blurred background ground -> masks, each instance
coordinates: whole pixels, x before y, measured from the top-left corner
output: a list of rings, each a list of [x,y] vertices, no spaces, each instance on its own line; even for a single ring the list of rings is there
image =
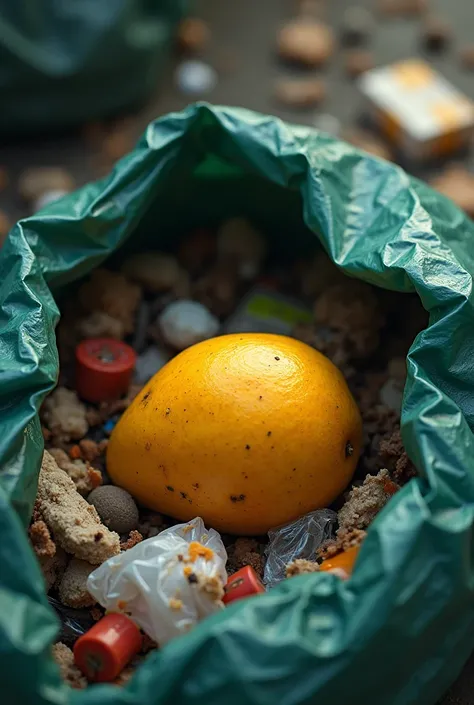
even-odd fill
[[[366,53],[358,58],[378,66],[402,59],[421,55],[469,97],[474,100],[474,58],[470,67],[462,54],[473,45],[474,3],[470,0],[430,0],[428,14],[419,12],[423,0],[392,0],[400,8],[394,15],[376,10],[384,0],[242,0],[236,3],[219,0],[195,0],[192,15],[205,21],[209,39],[196,54],[208,67],[207,81],[216,82],[212,89],[188,93],[180,87],[176,71],[185,58],[176,51],[151,102],[134,114],[118,117],[104,123],[91,123],[79,131],[25,138],[0,145],[0,208],[11,222],[29,214],[32,208],[19,193],[19,179],[26,168],[52,166],[66,168],[78,186],[108,173],[115,160],[130,150],[136,139],[150,120],[171,111],[179,110],[195,100],[244,107],[276,115],[287,121],[324,128],[347,137],[355,127],[363,126],[363,101],[355,81],[346,74],[347,48],[340,40],[343,26],[347,21],[347,10],[355,6],[368,10],[366,40],[358,47]],[[291,68],[277,57],[276,44],[278,32],[284,24],[298,16],[314,17],[333,27],[336,40],[333,54],[322,69]],[[275,82],[283,78],[307,78],[323,80],[325,96],[318,105],[298,108],[275,98]],[[474,705],[474,658],[471,658],[457,682],[441,701],[442,705]],[[445,170],[450,160],[421,168],[409,167],[418,176],[429,179]],[[389,148],[373,132],[367,146],[380,153]],[[455,157],[470,172],[473,159],[468,151]],[[433,28],[433,18],[446,32],[437,40]],[[429,51],[426,44],[431,42],[435,50]],[[405,10],[400,12],[401,3],[405,2]],[[474,211],[474,186],[471,195]]]

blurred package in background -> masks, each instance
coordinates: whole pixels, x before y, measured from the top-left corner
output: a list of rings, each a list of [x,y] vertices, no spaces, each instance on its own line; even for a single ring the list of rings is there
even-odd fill
[[[0,0],[0,92],[2,108],[0,116],[0,133],[6,134],[47,131],[70,127],[89,120],[113,115],[124,109],[137,107],[147,99],[154,89],[160,72],[170,48],[176,25],[183,13],[186,0],[81,0],[45,0],[33,4],[27,0]]]

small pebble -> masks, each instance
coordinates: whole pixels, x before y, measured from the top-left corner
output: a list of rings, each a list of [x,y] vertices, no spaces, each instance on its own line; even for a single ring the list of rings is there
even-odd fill
[[[179,23],[177,34],[177,45],[180,52],[187,55],[194,55],[199,54],[205,49],[209,42],[210,36],[210,30],[208,25],[202,19],[193,17],[186,17]]]
[[[69,192],[62,190],[58,189],[56,190],[46,191],[37,198],[34,203],[33,210],[35,213],[52,203],[58,200],[67,194]]]
[[[196,343],[212,337],[216,335],[220,326],[219,320],[204,306],[197,302],[189,300],[179,300],[166,307],[159,317],[158,322],[165,341],[175,349],[182,350]]]
[[[372,52],[364,49],[354,49],[347,52],[345,58],[345,70],[347,75],[351,78],[355,78],[373,68],[375,64]]]
[[[321,131],[329,134],[336,137],[340,135],[342,126],[340,120],[336,117],[330,114],[323,113],[316,116],[313,123],[315,128]]]
[[[145,288],[148,292],[157,293],[167,291],[172,289],[179,282],[181,274],[181,269],[177,260],[174,256],[154,251],[137,253],[128,258],[122,267],[122,271],[125,275]]]
[[[373,32],[374,25],[374,21],[370,12],[365,8],[357,6],[351,6],[344,11],[342,19],[341,38],[342,43],[347,46],[357,46],[365,43]]]
[[[278,52],[281,58],[287,61],[299,63],[313,67],[321,66],[330,58],[334,51],[334,36],[330,27],[320,22],[298,19],[289,23],[281,29],[277,39]]]
[[[126,491],[121,488],[114,485],[104,485],[93,490],[89,495],[87,499],[96,509],[102,522],[112,531],[122,534],[128,534],[133,530],[137,528],[139,520],[139,514],[137,506],[131,495]]]
[[[378,0],[378,8],[381,13],[393,17],[416,16],[423,14],[428,9],[428,0]]]
[[[463,67],[469,70],[474,70],[474,45],[467,45],[461,49],[459,55],[460,61]]]
[[[73,177],[66,171],[59,167],[32,167],[21,173],[18,183],[18,190],[22,198],[26,201],[32,203],[36,202],[44,193],[57,191],[66,192],[72,191],[75,187],[75,183]]]
[[[175,72],[175,80],[179,90],[186,94],[199,95],[210,93],[216,86],[218,82],[217,72],[210,65],[198,60],[190,60],[181,63],[177,68]]]
[[[428,51],[435,52],[440,52],[444,50],[450,42],[452,35],[451,28],[443,19],[436,17],[429,17],[425,22],[422,33],[422,41],[423,45]]]
[[[152,377],[167,363],[170,358],[169,354],[155,346],[150,346],[145,352],[138,356],[135,367],[134,382],[138,384],[144,384]]]
[[[275,85],[274,95],[277,101],[285,105],[296,108],[306,108],[316,106],[324,100],[326,93],[326,87],[324,81],[317,79],[291,79],[279,79]]]

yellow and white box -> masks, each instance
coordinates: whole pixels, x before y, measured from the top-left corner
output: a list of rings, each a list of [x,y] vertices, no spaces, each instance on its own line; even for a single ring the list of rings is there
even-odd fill
[[[418,59],[411,59],[365,72],[359,80],[360,89],[369,103],[373,118],[381,130],[409,159],[422,160],[440,156],[445,156],[457,151],[471,140],[474,130],[474,104],[470,100],[439,74],[427,63]]]

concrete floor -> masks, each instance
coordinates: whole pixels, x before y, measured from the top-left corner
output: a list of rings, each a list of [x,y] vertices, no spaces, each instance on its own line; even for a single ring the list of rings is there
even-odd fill
[[[237,3],[220,0],[195,0],[196,14],[208,21],[212,31],[212,40],[204,58],[219,71],[219,83],[211,93],[195,97],[214,103],[241,106],[276,115],[291,122],[313,125],[321,112],[336,115],[344,127],[350,125],[360,118],[362,102],[355,85],[344,76],[341,51],[337,51],[324,74],[328,84],[328,97],[320,110],[296,111],[276,105],[272,98],[272,84],[277,77],[296,74],[277,60],[274,49],[276,32],[284,21],[294,15],[297,0],[241,0]],[[20,201],[14,185],[19,174],[25,167],[33,165],[61,165],[71,170],[80,184],[97,177],[97,154],[75,135],[68,134],[48,139],[30,140],[2,146],[0,162],[7,166],[13,185],[0,195],[0,206],[15,220],[25,214],[25,206]],[[452,44],[445,53],[428,57],[435,66],[469,96],[474,99],[474,72],[466,72],[459,67],[458,49],[471,41],[474,21],[474,3],[470,0],[452,0],[448,7],[447,0],[431,0],[431,6],[451,23],[454,33]],[[370,44],[377,63],[381,64],[423,53],[420,49],[420,22],[416,20],[385,21],[378,18]],[[175,85],[171,65],[158,95],[134,120],[133,131],[137,136],[149,120],[168,112],[182,109],[195,98],[180,93]],[[474,705],[474,655],[454,685],[438,705]],[[326,8],[325,19],[337,29],[344,9],[355,4],[373,9],[376,0],[320,0]],[[464,161],[471,163],[471,157],[465,154]],[[245,38],[245,50],[242,45]]]

